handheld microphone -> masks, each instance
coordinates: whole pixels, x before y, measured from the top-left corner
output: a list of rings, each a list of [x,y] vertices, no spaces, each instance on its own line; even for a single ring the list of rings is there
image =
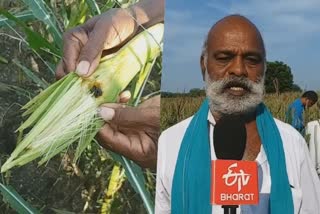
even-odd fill
[[[223,118],[215,125],[214,130],[213,138],[215,152],[218,160],[212,161],[212,183],[211,200],[213,204],[221,205],[224,210],[224,214],[236,214],[236,209],[242,204],[258,204],[258,189],[257,166],[256,162],[250,161],[241,161],[245,150],[246,142],[246,133],[245,122],[238,118]]]
[[[246,133],[245,122],[239,118],[224,118],[217,122],[214,128],[213,140],[215,152],[218,159],[231,160],[242,160],[245,149],[246,143],[246,137],[247,139]]]

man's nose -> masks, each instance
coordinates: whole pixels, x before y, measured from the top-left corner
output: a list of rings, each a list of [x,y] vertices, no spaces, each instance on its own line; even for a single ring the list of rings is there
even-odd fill
[[[236,56],[231,63],[231,64],[228,71],[229,75],[241,76],[245,76],[247,77],[248,75],[245,64],[244,59],[243,60],[241,56]]]

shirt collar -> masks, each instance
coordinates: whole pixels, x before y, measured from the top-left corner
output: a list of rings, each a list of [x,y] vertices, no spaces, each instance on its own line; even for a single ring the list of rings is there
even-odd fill
[[[211,125],[215,126],[216,122],[210,110],[208,112],[208,118],[207,119]]]

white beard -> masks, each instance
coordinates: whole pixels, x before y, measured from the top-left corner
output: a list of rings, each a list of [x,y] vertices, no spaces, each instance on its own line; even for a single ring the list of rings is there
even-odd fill
[[[207,71],[205,71],[205,81],[206,85],[205,87],[207,98],[208,98],[211,112],[216,112],[223,115],[240,115],[250,113],[254,111],[259,104],[263,101],[264,93],[264,76],[257,82],[255,82],[243,77],[233,77],[227,78],[220,80],[215,81],[210,79]],[[239,82],[243,85],[245,85],[248,90],[246,94],[240,97],[229,94],[224,91],[227,83],[234,82]]]

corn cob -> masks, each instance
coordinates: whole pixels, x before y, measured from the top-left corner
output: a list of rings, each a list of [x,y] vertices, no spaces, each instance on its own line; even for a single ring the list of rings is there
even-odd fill
[[[33,127],[24,138],[17,146],[9,158],[1,168],[1,172],[4,172],[15,166],[21,166],[41,156],[40,165],[46,162],[69,147],[73,143],[78,143],[75,155],[75,160],[77,160],[86,147],[92,142],[92,140],[104,123],[102,119],[98,117],[97,112],[98,106],[107,102],[115,102],[120,92],[124,90],[133,78],[151,64],[155,58],[159,55],[162,49],[162,43],[164,27],[163,24],[157,24],[137,35],[116,53],[112,55],[104,56],[95,72],[89,78],[81,78],[74,73],[70,73],[62,79],[53,84],[26,104],[23,108],[24,112],[23,116],[29,115],[28,119],[18,128],[20,132],[30,127]]]

